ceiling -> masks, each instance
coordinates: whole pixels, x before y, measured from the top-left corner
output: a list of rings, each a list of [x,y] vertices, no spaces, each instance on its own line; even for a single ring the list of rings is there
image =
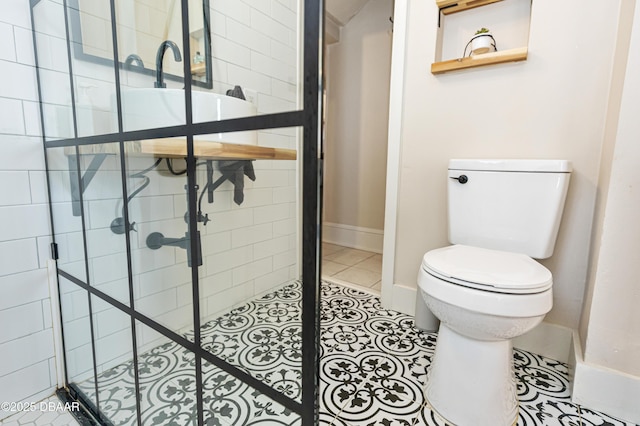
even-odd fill
[[[338,25],[343,26],[347,24],[362,8],[368,0],[326,0],[325,5],[326,11],[334,20]]]

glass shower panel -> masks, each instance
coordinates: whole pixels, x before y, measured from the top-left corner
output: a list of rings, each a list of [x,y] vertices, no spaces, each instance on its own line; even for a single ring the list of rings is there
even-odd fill
[[[83,222],[81,213],[79,172],[76,147],[47,148],[45,154],[47,159],[48,175],[50,190],[50,201],[52,212],[52,223],[58,254],[57,264],[59,269],[85,282],[87,278],[85,262],[83,231]]]
[[[46,140],[51,140],[74,137],[74,125],[67,49],[64,8],[61,2],[52,0],[42,0],[32,7],[34,26],[34,35],[37,53],[40,99],[43,116],[43,132]]]
[[[189,3],[191,52],[191,65],[194,81],[205,77],[204,56],[208,53],[203,34],[208,30],[211,37],[211,67],[209,79],[213,81],[212,90],[193,86],[192,97],[193,122],[196,123],[299,110],[301,106],[302,81],[300,77],[302,66],[301,19],[302,11],[301,2],[297,0],[283,1],[226,2],[211,0],[209,7],[209,27],[202,24],[202,9],[191,3],[199,3],[194,0]],[[211,135],[215,141],[222,141],[218,135]]]
[[[181,125],[186,124],[184,86],[181,0],[144,1],[140,0],[115,0],[119,62],[124,65],[119,70],[120,74],[123,122],[123,131],[129,131]]]
[[[185,162],[179,157],[186,155],[186,138],[169,138],[129,142],[125,143],[127,153],[126,164],[129,218],[133,230],[130,234],[132,240],[131,254],[135,303],[135,309],[174,332],[179,334],[193,329],[193,312],[192,281],[190,263],[190,236],[186,217],[187,179]]]
[[[197,425],[195,356],[192,352],[142,323],[137,322],[136,326],[138,362],[138,367],[140,378],[140,402],[142,425]]]
[[[94,409],[98,406],[94,376],[94,362],[92,342],[92,335],[88,292],[70,281],[59,275],[59,284],[61,307],[61,317],[64,342],[65,357],[67,380],[73,390],[82,395],[85,400],[92,404]]]
[[[126,305],[130,305],[126,242],[124,221],[120,147],[119,142],[79,146],[82,181],[82,189],[85,218],[85,228],[89,277],[89,284]]]
[[[204,424],[209,425],[231,426],[238,425],[278,425],[301,426],[302,422],[300,416],[279,404],[260,392],[204,360],[202,360],[202,377]]]
[[[291,424],[312,423],[317,414],[316,398],[318,319],[313,316],[318,291],[315,273],[317,197],[317,118],[316,107],[302,110],[302,81],[317,86],[318,61],[307,54],[302,79],[302,45],[317,47],[316,24],[306,28],[302,44],[302,1],[154,0],[32,0],[43,122],[44,142],[60,293],[66,373],[65,388],[72,398],[82,401],[99,422],[107,424],[251,424]],[[321,21],[321,3],[310,1],[305,8],[306,22]],[[305,125],[305,180],[304,234],[302,230],[302,130]],[[305,243],[305,284],[301,285],[303,239]],[[302,330],[302,292],[305,296],[304,337]],[[185,60],[193,72],[185,81]],[[219,132],[223,128],[244,129],[238,132]],[[302,338],[305,342],[304,372],[302,358]],[[237,118],[221,126],[216,122]]]
[[[130,316],[95,296],[91,296],[94,339],[97,375],[95,379],[79,385],[87,388],[85,394],[92,395],[97,388],[100,413],[115,425],[137,425],[137,417],[135,383],[135,374]],[[91,383],[97,386],[85,386]]]
[[[298,136],[301,128],[285,128],[251,132],[258,143],[253,147],[231,144],[222,148],[214,148],[211,143],[196,137],[196,153],[217,149],[209,158],[203,155],[197,159],[197,183],[199,190],[197,207],[198,227],[201,235],[203,263],[199,270],[200,339],[203,348],[293,399],[301,401],[301,302],[299,228],[299,161]],[[245,137],[230,133],[222,135],[229,139]]]
[[[118,131],[115,77],[113,64],[114,52],[112,37],[112,27],[110,1],[102,0],[70,0],[66,2],[70,31],[69,38],[71,53],[71,61],[73,76],[73,85],[78,137],[82,137],[113,133]]]

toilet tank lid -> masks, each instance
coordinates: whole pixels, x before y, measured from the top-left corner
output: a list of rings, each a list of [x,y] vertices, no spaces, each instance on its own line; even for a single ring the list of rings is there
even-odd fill
[[[568,173],[572,171],[572,166],[569,160],[530,159],[529,159],[451,159],[449,162],[449,170],[489,171],[512,172],[547,172]]]

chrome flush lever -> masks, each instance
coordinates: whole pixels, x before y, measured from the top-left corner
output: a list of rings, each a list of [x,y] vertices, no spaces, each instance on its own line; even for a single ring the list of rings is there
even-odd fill
[[[457,180],[460,184],[464,184],[468,182],[468,177],[465,175],[461,175],[457,177],[450,177],[450,179],[452,179]]]

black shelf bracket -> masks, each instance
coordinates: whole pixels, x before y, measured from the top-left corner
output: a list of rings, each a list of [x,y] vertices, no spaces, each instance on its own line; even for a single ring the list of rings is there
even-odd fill
[[[214,171],[213,166],[213,160],[207,160],[206,162],[207,190],[207,200],[209,204],[213,203],[214,201],[213,175]]]
[[[70,188],[72,200],[72,212],[73,216],[81,216],[80,193],[84,194],[84,191],[95,176],[108,154],[102,153],[94,154],[94,155],[87,169],[79,179],[78,174],[78,155],[72,154],[67,157],[69,169]]]

